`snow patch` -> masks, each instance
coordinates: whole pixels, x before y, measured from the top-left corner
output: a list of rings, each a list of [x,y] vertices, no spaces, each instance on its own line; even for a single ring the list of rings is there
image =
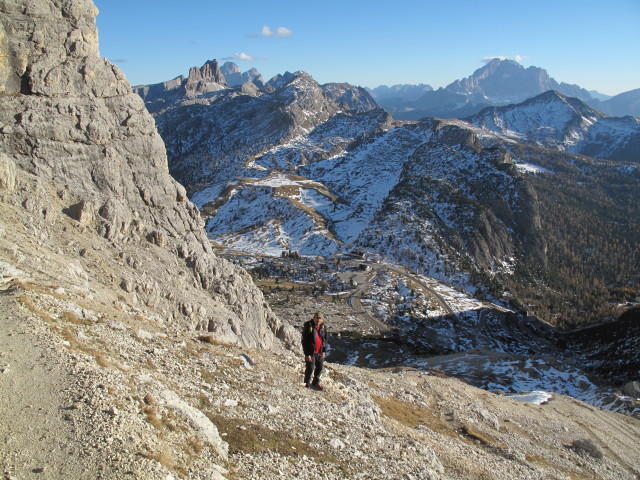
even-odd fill
[[[529,173],[533,174],[544,173],[552,173],[551,171],[543,167],[534,164],[526,163],[517,163],[516,166],[517,170],[522,173]]]
[[[551,399],[553,398],[552,394],[542,391],[534,391],[532,392],[513,395],[507,395],[506,397],[513,400],[535,404],[540,405],[547,403]]]

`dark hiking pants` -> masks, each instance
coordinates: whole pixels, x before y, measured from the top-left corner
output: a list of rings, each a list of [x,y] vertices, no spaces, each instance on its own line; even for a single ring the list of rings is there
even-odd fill
[[[318,353],[311,355],[311,362],[305,361],[306,365],[305,372],[305,384],[309,384],[313,374],[313,384],[319,383],[321,374],[323,370],[324,359],[322,357],[322,353]]]

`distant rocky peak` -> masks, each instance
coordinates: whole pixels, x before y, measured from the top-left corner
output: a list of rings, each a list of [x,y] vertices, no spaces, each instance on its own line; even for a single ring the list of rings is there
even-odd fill
[[[554,90],[586,100],[591,98],[589,92],[576,85],[562,84],[551,78],[545,69],[533,66],[526,68],[514,60],[506,60],[495,58],[482,67],[476,70],[471,76],[456,81],[447,86],[446,90],[457,94],[481,96],[498,103],[518,103],[547,91]]]
[[[496,99],[501,96],[526,95],[533,93],[539,93],[555,88],[557,83],[550,79],[546,71],[537,67],[530,67],[526,69],[516,61],[495,58],[482,67],[476,70],[471,76],[454,82],[445,88],[455,93],[466,94],[482,94]]]
[[[300,71],[293,73],[287,71],[283,74],[278,74],[268,81],[266,85],[265,84],[265,89],[272,92],[277,90],[291,83],[295,80],[304,79],[308,79],[315,82],[309,75],[304,72]]]
[[[561,105],[570,110],[575,115],[588,118],[604,118],[602,114],[591,107],[578,98],[570,97],[563,94],[555,90],[550,90],[543,93],[522,103],[523,106],[542,104],[548,107],[552,105]]]
[[[264,81],[262,76],[258,70],[254,67],[251,68],[243,73],[238,65],[232,62],[225,62],[220,69],[227,83],[231,87],[238,87],[246,85],[248,83],[254,84],[258,89],[262,89],[264,86]],[[246,88],[253,88],[249,86]]]
[[[239,66],[233,62],[226,61],[220,68],[221,71],[225,77],[233,75],[241,75],[241,70]]]
[[[516,61],[508,59],[494,58],[488,62],[482,67],[474,72],[473,76],[478,76],[483,75],[485,76],[490,73],[494,73],[498,70],[525,70],[524,66]]]
[[[224,77],[227,84],[232,87],[240,86],[244,83],[242,80],[242,74],[241,70],[238,65],[232,62],[225,62],[220,69],[220,70]]]
[[[254,67],[253,67],[242,74],[242,84],[251,83],[255,84],[258,88],[262,89],[265,86],[263,77],[259,71]]]
[[[218,62],[215,58],[214,60],[209,60],[201,67],[191,67],[189,73],[187,80],[187,84],[203,81],[209,81],[221,84],[225,84],[226,80],[219,67]]]
[[[394,98],[405,99],[410,101],[414,101],[423,96],[426,92],[433,91],[433,87],[423,83],[415,85],[411,84],[397,84],[390,87],[386,85],[381,85],[375,88],[367,90],[375,100],[380,100]]]

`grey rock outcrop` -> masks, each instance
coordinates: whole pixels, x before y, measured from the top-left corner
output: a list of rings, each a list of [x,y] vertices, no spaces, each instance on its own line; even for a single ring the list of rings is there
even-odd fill
[[[83,240],[93,238],[94,249],[106,249],[121,262],[123,281],[74,251],[68,259],[83,278],[118,290],[125,299],[176,327],[209,330],[218,340],[263,348],[278,348],[287,337],[285,326],[271,311],[246,272],[215,256],[207,239],[196,207],[187,200],[185,189],[169,175],[164,145],[140,96],[133,93],[121,70],[99,57],[95,19],[97,10],[90,0],[56,0],[48,2],[9,0],[0,5],[0,102],[0,160],[3,218],[16,223],[5,227],[26,228],[45,239],[52,252],[64,249],[70,221],[83,230]],[[185,87],[197,93],[205,82],[225,82],[214,60],[190,74]],[[50,264],[50,272],[60,266]],[[61,283],[72,279],[58,278]]]

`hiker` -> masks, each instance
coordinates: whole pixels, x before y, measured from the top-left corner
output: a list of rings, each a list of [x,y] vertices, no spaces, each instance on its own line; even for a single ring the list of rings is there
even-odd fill
[[[306,364],[304,381],[307,388],[313,388],[317,390],[323,390],[324,388],[320,383],[320,378],[323,370],[323,366],[326,353],[327,339],[327,335],[324,320],[319,313],[316,312],[311,320],[304,323],[302,335],[302,344],[305,357],[305,364]],[[311,380],[313,374],[313,382]]]

